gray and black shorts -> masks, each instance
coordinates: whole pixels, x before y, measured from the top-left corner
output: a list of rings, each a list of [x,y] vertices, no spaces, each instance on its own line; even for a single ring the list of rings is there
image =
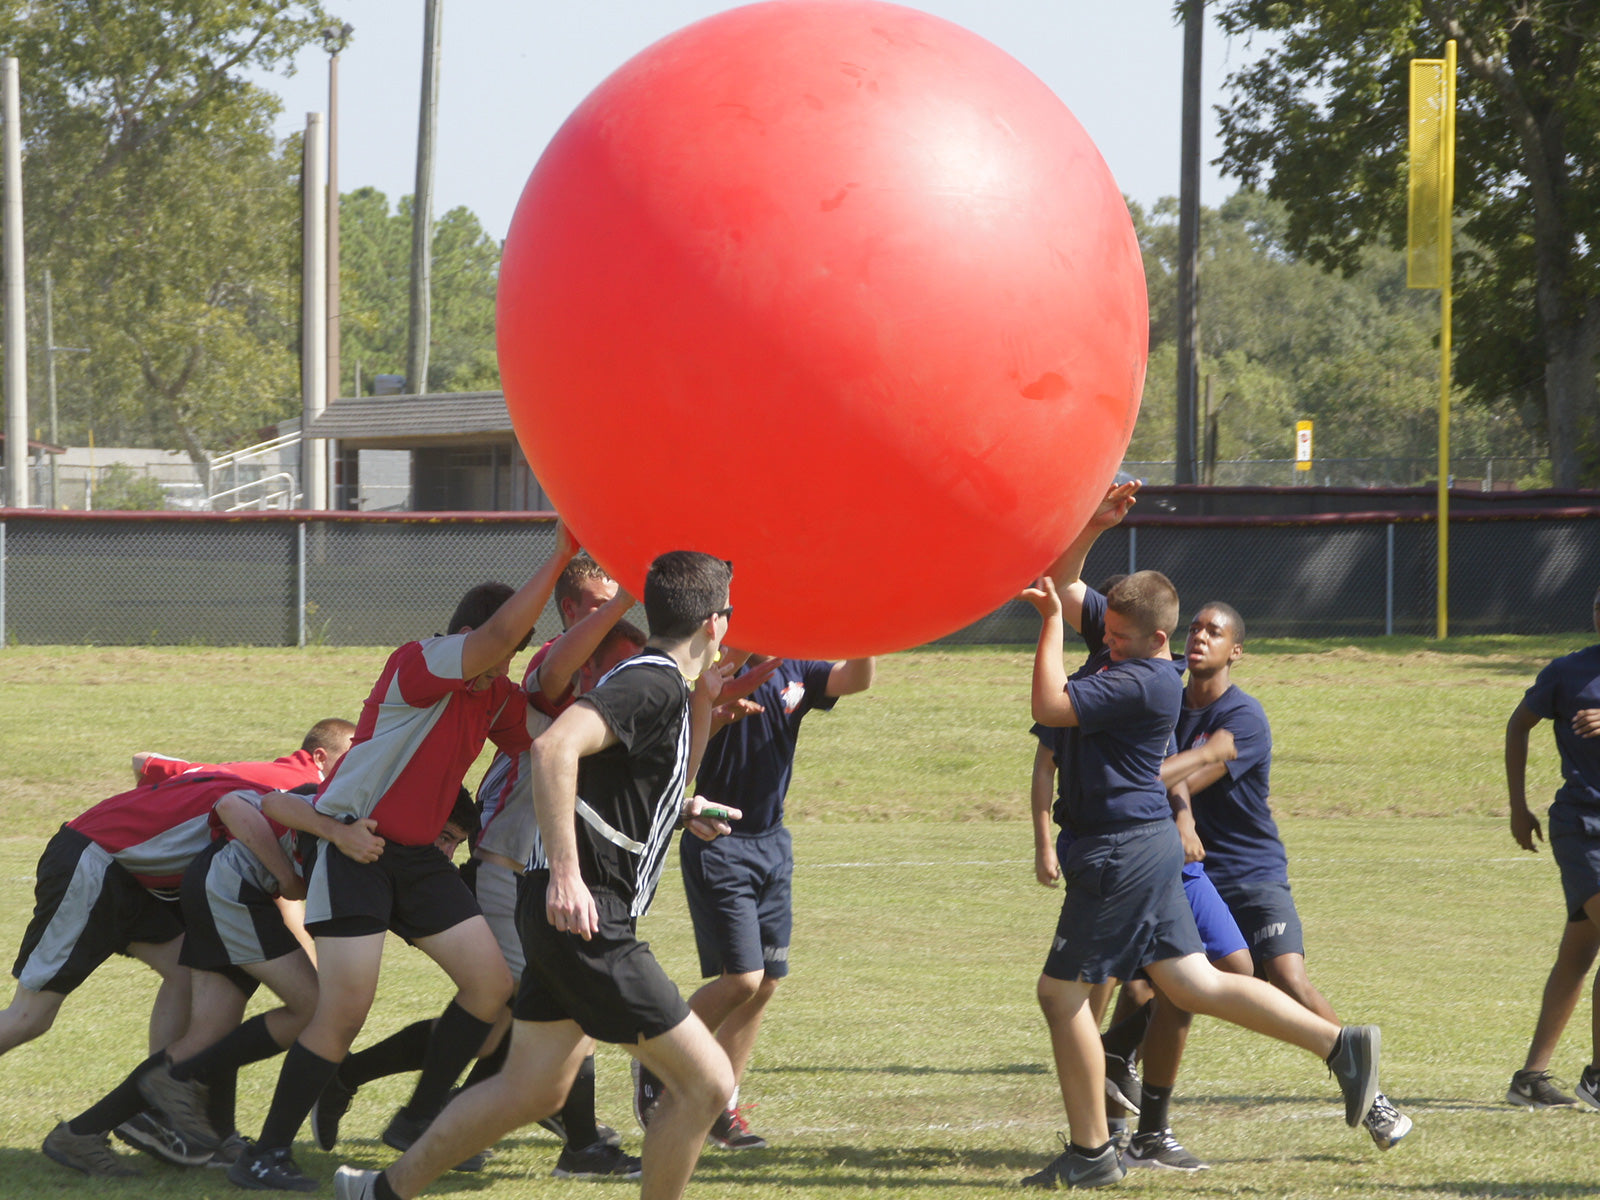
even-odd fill
[[[250,852],[236,841],[217,841],[196,858],[184,875],[181,900],[187,931],[179,962],[188,967],[224,975],[248,996],[253,994],[259,981],[243,967],[272,961],[301,949],[301,944],[285,923],[274,894],[262,888],[249,864],[240,860]]]
[[[391,930],[410,943],[440,933],[481,914],[476,900],[455,866],[436,845],[410,846],[387,841],[380,857],[372,863],[358,863],[330,844],[316,839],[302,839],[302,859],[307,880],[306,927],[315,937],[354,937]]]

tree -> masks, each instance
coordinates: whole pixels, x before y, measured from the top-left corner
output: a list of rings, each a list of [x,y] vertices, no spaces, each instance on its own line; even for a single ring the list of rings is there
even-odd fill
[[[1259,184],[1287,206],[1286,245],[1325,266],[1350,273],[1373,244],[1401,247],[1405,238],[1408,60],[1441,56],[1445,39],[1456,38],[1463,76],[1458,85],[1456,294],[1457,377],[1472,401],[1512,403],[1547,437],[1557,487],[1600,479],[1600,431],[1596,425],[1600,339],[1600,248],[1594,244],[1595,214],[1600,211],[1600,6],[1589,0],[1320,0],[1291,5],[1272,0],[1218,0],[1213,11],[1229,33],[1269,32],[1275,39],[1257,61],[1229,77],[1230,104],[1221,109],[1224,148],[1218,163],[1248,184]]]

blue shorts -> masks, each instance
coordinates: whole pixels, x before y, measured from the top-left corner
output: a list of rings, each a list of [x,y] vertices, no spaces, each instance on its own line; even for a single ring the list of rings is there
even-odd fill
[[[709,843],[690,834],[680,838],[680,857],[688,907],[691,915],[703,978],[763,971],[772,979],[787,975],[792,926],[792,836],[782,825],[758,833],[725,835]]]
[[[1557,800],[1548,811],[1549,846],[1559,868],[1569,922],[1586,919],[1584,904],[1600,891],[1600,812]]]
[[[1268,880],[1239,885],[1224,884],[1219,888],[1248,944],[1254,964],[1259,972],[1268,960],[1286,954],[1305,955],[1303,929],[1288,882]]]
[[[1247,943],[1233,914],[1209,877],[1203,870],[1190,872],[1186,868],[1183,880],[1184,888],[1208,961],[1216,962],[1248,947]]]
[[[1076,837],[1060,861],[1066,892],[1052,947],[1042,972],[1052,979],[1098,983],[1110,978],[1128,979],[1145,964],[1205,951],[1182,884],[1183,849],[1175,826],[1169,819],[1142,822],[1120,831]]]

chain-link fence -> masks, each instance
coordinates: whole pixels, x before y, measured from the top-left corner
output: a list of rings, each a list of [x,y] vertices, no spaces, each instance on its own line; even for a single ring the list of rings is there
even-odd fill
[[[60,514],[29,511],[0,514],[0,631],[6,644],[391,645],[441,631],[463,589],[486,578],[519,584],[553,549],[552,519],[519,514],[374,516],[323,514]],[[1172,577],[1188,611],[1207,599],[1224,599],[1241,611],[1255,636],[1370,636],[1391,633],[1432,634],[1434,627],[1436,528],[1429,513],[1329,514],[1275,518],[1155,514],[1137,514],[1097,542],[1084,573],[1092,583],[1114,573],[1153,567]],[[1451,522],[1451,633],[1540,633],[1587,629],[1591,599],[1600,580],[1600,507],[1473,514]],[[1011,601],[989,617],[943,639],[943,644],[1032,643],[1038,616],[1026,604]],[[539,629],[554,629],[556,614],[547,610]]]

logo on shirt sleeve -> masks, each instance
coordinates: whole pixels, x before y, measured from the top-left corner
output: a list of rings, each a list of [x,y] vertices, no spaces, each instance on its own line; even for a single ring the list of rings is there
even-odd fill
[[[780,695],[785,714],[793,714],[805,697],[805,688],[803,682],[795,679],[786,684]]]

